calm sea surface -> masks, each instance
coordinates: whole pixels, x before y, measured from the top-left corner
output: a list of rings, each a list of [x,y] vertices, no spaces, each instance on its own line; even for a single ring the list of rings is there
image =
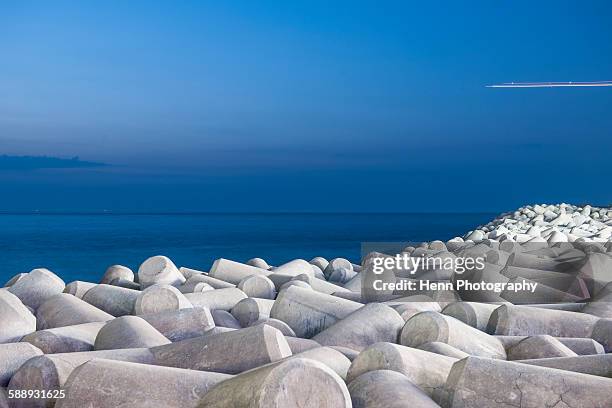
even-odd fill
[[[359,263],[361,242],[444,240],[452,238],[491,220],[496,214],[473,214],[179,214],[138,215],[134,214],[102,214],[92,215],[72,214],[52,215],[48,214],[0,215],[0,286],[16,273],[28,271],[36,267],[46,267],[58,274],[67,282],[75,280],[99,281],[107,266],[114,264],[122,264],[137,270],[139,264],[149,256],[161,254],[168,256],[178,265],[207,270],[215,259],[222,257],[243,262],[253,257],[261,257],[274,266],[295,258],[309,259],[315,256],[348,258]]]

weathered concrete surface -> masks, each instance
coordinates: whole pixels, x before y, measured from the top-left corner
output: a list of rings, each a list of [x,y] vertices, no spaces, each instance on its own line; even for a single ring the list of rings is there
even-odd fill
[[[231,313],[239,322],[242,327],[246,327],[249,326],[256,321],[270,316],[270,311],[274,304],[274,300],[254,298],[249,297],[240,301],[231,309]]]
[[[443,387],[446,381],[453,364],[457,360],[453,358],[391,343],[377,343],[362,351],[352,363],[346,378],[349,383],[366,372],[378,370],[391,370],[396,371],[404,375],[414,384],[430,395],[438,388]]]
[[[7,391],[5,388],[0,387],[0,408],[9,408],[9,403]]]
[[[330,348],[340,352],[352,362],[359,354],[359,352],[355,350],[340,346],[330,346]]]
[[[402,302],[400,298],[396,301],[384,302],[395,309],[406,322],[409,319],[413,316],[423,311],[430,311],[441,312],[441,307],[437,302],[429,301],[431,299],[427,297],[428,301],[413,300]],[[415,295],[420,297],[422,295]]]
[[[171,343],[170,341],[152,326],[140,317],[134,316],[124,316],[115,319],[107,323],[99,332],[96,338],[94,346],[94,350],[104,350],[134,348],[144,348],[162,345]]]
[[[210,269],[209,276],[235,285],[238,285],[241,280],[252,275],[261,275],[266,276],[272,273],[265,269],[255,267],[226,259],[220,258],[215,261]]]
[[[418,348],[422,350],[450,357],[457,359],[461,359],[469,356],[469,354],[445,343],[439,342],[430,342],[420,345]]]
[[[93,350],[95,341],[99,331],[107,322],[93,322],[70,326],[64,326],[50,329],[40,330],[23,337],[22,342],[27,342],[37,347],[46,354],[59,353],[65,353],[87,351]]]
[[[68,283],[62,292],[67,293],[77,297],[78,298],[82,299],[85,294],[93,287],[97,286],[97,284],[91,282],[79,281],[78,280]]]
[[[28,360],[15,374],[11,380],[9,388],[15,390],[57,390],[64,387],[66,381],[73,370],[82,364],[95,358],[99,358],[147,364],[153,364],[153,357],[149,350],[145,348],[135,349],[112,350],[53,354],[49,354]],[[53,407],[56,399],[43,399],[27,398],[25,399],[13,400],[12,408],[42,408]]]
[[[506,359],[506,353],[504,347],[496,338],[478,330],[452,317],[435,312],[427,311],[418,314],[409,319],[402,330],[400,337],[400,344],[411,347],[417,347],[425,343],[432,342],[441,342],[446,343],[471,355],[476,355],[489,358]]]
[[[248,265],[267,270],[270,269],[270,266],[264,259],[260,258],[251,258],[253,259],[249,259],[246,263]]]
[[[213,310],[211,313],[214,320],[215,325],[218,327],[222,327],[238,329],[242,328],[240,323],[230,312],[223,310]]]
[[[66,382],[66,398],[58,400],[55,408],[82,408],[86,407],[105,408],[130,407],[150,407],[183,408],[197,407],[204,395],[216,384],[231,377],[224,374],[155,366],[151,365],[100,359],[93,359],[74,370]]]
[[[114,286],[123,287],[129,289],[140,290],[142,289],[140,284],[129,280],[120,278],[117,278],[112,280],[109,284]]]
[[[263,324],[266,324],[275,328],[276,328],[282,332],[284,336],[296,337],[296,333],[284,322],[280,320],[267,317],[263,317],[249,325],[252,326]]]
[[[547,334],[556,337],[590,337],[593,328],[597,322],[599,318],[587,314],[557,310],[537,308],[521,306],[502,305],[493,311],[487,327],[487,332],[491,334],[504,335],[523,335],[528,336],[532,335]]]
[[[296,280],[305,282],[309,284],[316,278],[306,274],[296,275],[298,276],[291,275],[287,275],[275,273],[272,273],[266,277],[274,283],[276,291],[280,291],[281,287],[288,282]]]
[[[605,353],[604,346],[592,339],[586,338],[556,337],[554,338],[578,355],[584,355],[601,354]],[[512,336],[496,335],[495,337],[499,340],[505,348],[507,350],[516,345],[521,341],[527,338],[529,336]]]
[[[185,284],[189,285],[201,282],[202,283],[206,283],[211,286],[215,289],[234,288],[237,286],[233,284],[228,282],[222,281],[224,280],[214,278],[206,274],[200,273],[192,273],[187,279]],[[190,269],[186,268],[181,268],[182,271],[195,271]]]
[[[475,357],[469,357],[455,363],[443,391],[438,393],[438,400],[442,407],[480,408],[485,407],[506,407],[539,408],[543,407],[600,408],[612,406],[612,379],[513,362]]]
[[[207,308],[199,307],[162,312],[158,313],[141,315],[139,316],[161,333],[165,337],[173,342],[201,336],[216,326],[210,311]]]
[[[247,298],[246,294],[239,289],[235,288],[226,288],[222,289],[216,289],[212,291],[208,291],[202,292],[185,294],[185,297],[191,302],[193,306],[207,307],[210,310],[223,310],[230,311],[240,300]]]
[[[508,349],[507,354],[508,360],[519,360],[545,358],[556,357],[569,357],[578,355],[554,337],[547,335],[538,335],[536,336],[531,336],[524,339]]]
[[[41,350],[34,346],[28,343],[7,343],[5,344],[0,344],[0,387],[6,387],[14,374],[26,361],[33,357],[44,354]]]
[[[100,282],[102,284],[110,284],[113,280],[118,279],[123,279],[134,282],[135,276],[133,272],[130,268],[120,265],[112,265],[107,268]]]
[[[321,345],[314,340],[301,338],[300,337],[284,336],[293,354],[297,354],[314,348],[321,347]]]
[[[425,393],[405,376],[397,372],[389,370],[378,370],[365,373],[355,379],[348,384],[348,389],[352,400],[353,408],[439,408],[439,406]]]
[[[330,347],[319,347],[310,349],[298,354],[288,357],[288,359],[299,358],[311,359],[322,363],[330,368],[344,380],[346,379],[347,373],[350,366],[351,362],[344,354]]]
[[[276,295],[276,290],[275,285],[270,279],[265,276],[261,275],[252,275],[243,279],[239,282],[237,287],[244,292],[247,296],[257,298],[270,299],[274,299]]]
[[[289,345],[280,331],[267,325],[260,325],[224,333],[185,340],[167,345],[152,348],[157,364],[166,366],[198,370],[220,372],[230,374],[236,374],[292,355]]]
[[[158,313],[166,311],[174,311],[193,307],[192,303],[188,300],[186,296],[173,286],[165,284],[155,284],[148,287],[143,291],[138,293],[134,302],[134,314],[140,315],[145,314]]]
[[[20,300],[20,299],[7,290],[0,289],[0,343],[8,343],[20,341],[22,337],[35,331],[36,329],[36,318]]]
[[[113,316],[70,294],[60,293],[50,298],[39,307],[36,314],[37,324],[37,329],[40,330],[65,326],[71,326],[84,323],[98,322],[112,320]]]
[[[612,353],[612,318],[601,318],[594,326],[590,337],[601,344],[603,346],[606,353]]]
[[[297,336],[308,338],[312,337],[347,316],[351,313],[363,306],[362,304],[311,290],[294,286],[292,286],[280,292],[270,312],[270,317],[284,321],[293,329]]]
[[[380,342],[389,342],[393,343],[397,342],[400,332],[404,325],[404,321],[396,311],[388,306],[378,303],[370,303],[360,308],[316,335],[312,339],[323,345],[330,346],[344,346],[359,351],[370,345]]]
[[[279,266],[273,269],[274,273],[289,275],[297,276],[302,274],[306,274],[314,277],[314,272],[311,264],[306,261],[302,259],[295,259]]]
[[[187,280],[179,271],[173,262],[168,258],[164,256],[153,256],[144,261],[139,268],[138,273],[138,281],[143,289],[155,284],[166,284],[176,286],[182,284]]]
[[[604,354],[602,355],[590,355],[570,357],[562,357],[535,359],[521,360],[520,363],[552,368],[605,377],[612,378],[612,354]]]
[[[453,317],[472,327],[485,332],[491,313],[501,305],[498,304],[483,303],[471,302],[455,302],[446,306],[442,311],[443,314]]]
[[[33,270],[7,289],[16,296],[26,305],[35,310],[48,299],[62,292],[65,287],[64,281],[56,275],[47,269],[42,268]]]
[[[117,286],[103,284],[99,284],[87,291],[82,298],[84,301],[116,317],[127,315],[131,315],[134,311],[134,307],[137,299],[141,292]]]
[[[291,407],[310,408],[351,408],[352,404],[348,390],[343,380],[332,369],[317,361],[302,358],[298,358],[267,365],[222,382],[210,390],[203,399],[198,407],[205,408],[221,408],[238,407],[261,408],[287,408]]]

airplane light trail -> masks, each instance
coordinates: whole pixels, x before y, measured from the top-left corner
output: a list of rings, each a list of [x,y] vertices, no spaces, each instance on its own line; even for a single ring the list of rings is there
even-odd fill
[[[612,86],[612,81],[605,81],[583,82],[573,82],[514,82],[490,85],[486,85],[486,87],[493,88],[542,88],[565,87],[603,87]]]

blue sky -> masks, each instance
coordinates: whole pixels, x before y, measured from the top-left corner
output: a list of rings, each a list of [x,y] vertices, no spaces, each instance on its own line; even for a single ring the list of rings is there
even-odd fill
[[[3,2],[0,6],[0,155],[74,157],[110,166],[54,169],[0,167],[0,210],[129,211],[502,211],[530,202],[612,202],[609,158],[612,151],[612,88],[538,89],[488,89],[485,84],[510,81],[588,81],[612,79],[611,2],[470,2],[314,2],[56,2]]]

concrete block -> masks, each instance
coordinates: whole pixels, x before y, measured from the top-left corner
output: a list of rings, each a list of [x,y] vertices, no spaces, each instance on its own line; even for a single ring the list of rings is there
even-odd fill
[[[209,276],[236,285],[238,285],[241,280],[252,275],[261,275],[266,276],[270,274],[268,270],[221,258],[215,261],[210,269]]]
[[[19,298],[11,293],[7,290],[0,290],[0,343],[8,343],[20,341],[22,337],[36,330],[36,319],[27,307],[21,302]]]
[[[284,321],[293,329],[297,336],[301,337],[310,338],[347,316],[364,305],[361,304],[311,290],[293,286],[280,292],[270,312],[270,317]]]
[[[143,289],[155,284],[165,284],[175,286],[185,283],[186,279],[179,271],[175,265],[168,257],[162,256],[153,256],[144,261],[139,268],[138,273],[138,281]]]
[[[452,317],[435,312],[428,311],[417,314],[407,321],[400,335],[400,343],[405,346],[416,347],[429,342],[441,342],[446,343],[471,355],[476,355],[489,358],[506,359],[506,353],[504,347],[496,338],[478,330]]]
[[[235,288],[226,288],[222,289],[217,289],[210,291],[187,294],[184,295],[192,304],[194,306],[206,307],[210,310],[223,310],[230,311],[240,300],[247,298],[246,294],[239,289]]]
[[[112,265],[107,268],[100,282],[102,284],[111,284],[112,281],[116,279],[122,279],[134,282],[135,277],[134,273],[130,268],[120,265]]]
[[[275,284],[271,280],[264,276],[260,275],[252,275],[241,280],[238,284],[238,289],[242,290],[248,297],[257,298],[270,299],[274,299],[276,295],[276,291]]]
[[[404,321],[398,313],[390,307],[379,303],[370,303],[358,309],[344,318],[317,334],[312,339],[325,346],[342,346],[359,351],[374,343],[383,342],[389,342],[393,343],[397,342],[399,334],[404,325]]]
[[[46,300],[38,309],[36,315],[38,330],[67,326],[72,326],[85,323],[98,322],[102,322],[112,320],[113,316],[70,294],[60,293]]]
[[[93,359],[75,369],[66,382],[66,397],[57,401],[56,408],[81,408],[86,407],[107,408],[130,407],[197,408],[203,398],[214,385],[229,378],[228,375],[216,373],[196,371],[134,363],[99,359]]]
[[[69,283],[65,287],[63,291],[65,293],[67,293],[82,299],[86,292],[97,285],[97,284],[89,282],[81,281],[77,280]]]
[[[143,291],[138,293],[134,303],[134,314],[138,315],[156,313],[167,311],[173,311],[192,308],[193,306],[186,296],[173,286],[165,284],[155,284],[148,287]]]
[[[167,345],[152,348],[157,364],[166,366],[231,374],[235,374],[279,360],[292,355],[289,345],[280,331],[267,325],[259,325],[229,332],[185,340]]]
[[[86,302],[116,317],[127,315],[131,315],[134,311],[135,304],[141,292],[136,290],[105,284],[99,284],[90,289],[82,298]]]
[[[30,307],[35,310],[48,299],[62,292],[65,287],[64,281],[56,275],[47,269],[39,268],[32,271],[8,288],[8,291],[18,297],[25,305]]]
[[[335,408],[351,408],[352,404],[348,390],[344,382],[334,371],[320,362],[308,359],[296,358],[268,365],[252,370],[220,383],[207,393],[201,403],[201,407],[214,408],[244,407],[255,408],[277,408],[300,407]]]
[[[104,350],[134,348],[145,348],[168,344],[171,342],[152,326],[140,317],[134,316],[123,316],[108,322],[105,326],[101,328],[96,338],[94,346],[94,350]]]
[[[139,316],[152,326],[170,341],[174,342],[201,336],[216,326],[210,311],[207,308],[199,307],[184,309],[167,311],[151,314],[147,314]]]
[[[389,370],[377,370],[367,372],[356,378],[348,384],[348,389],[352,400],[353,408],[440,408],[431,398],[405,376],[397,372]]]
[[[31,344],[22,342],[20,343],[10,343],[0,344],[0,387],[6,387],[17,370],[29,359],[44,354],[41,350]]]
[[[27,342],[35,346],[41,350],[46,354],[88,351],[93,350],[96,336],[100,330],[106,323],[104,322],[92,322],[71,326],[67,326],[37,331],[23,337],[22,342]]]

